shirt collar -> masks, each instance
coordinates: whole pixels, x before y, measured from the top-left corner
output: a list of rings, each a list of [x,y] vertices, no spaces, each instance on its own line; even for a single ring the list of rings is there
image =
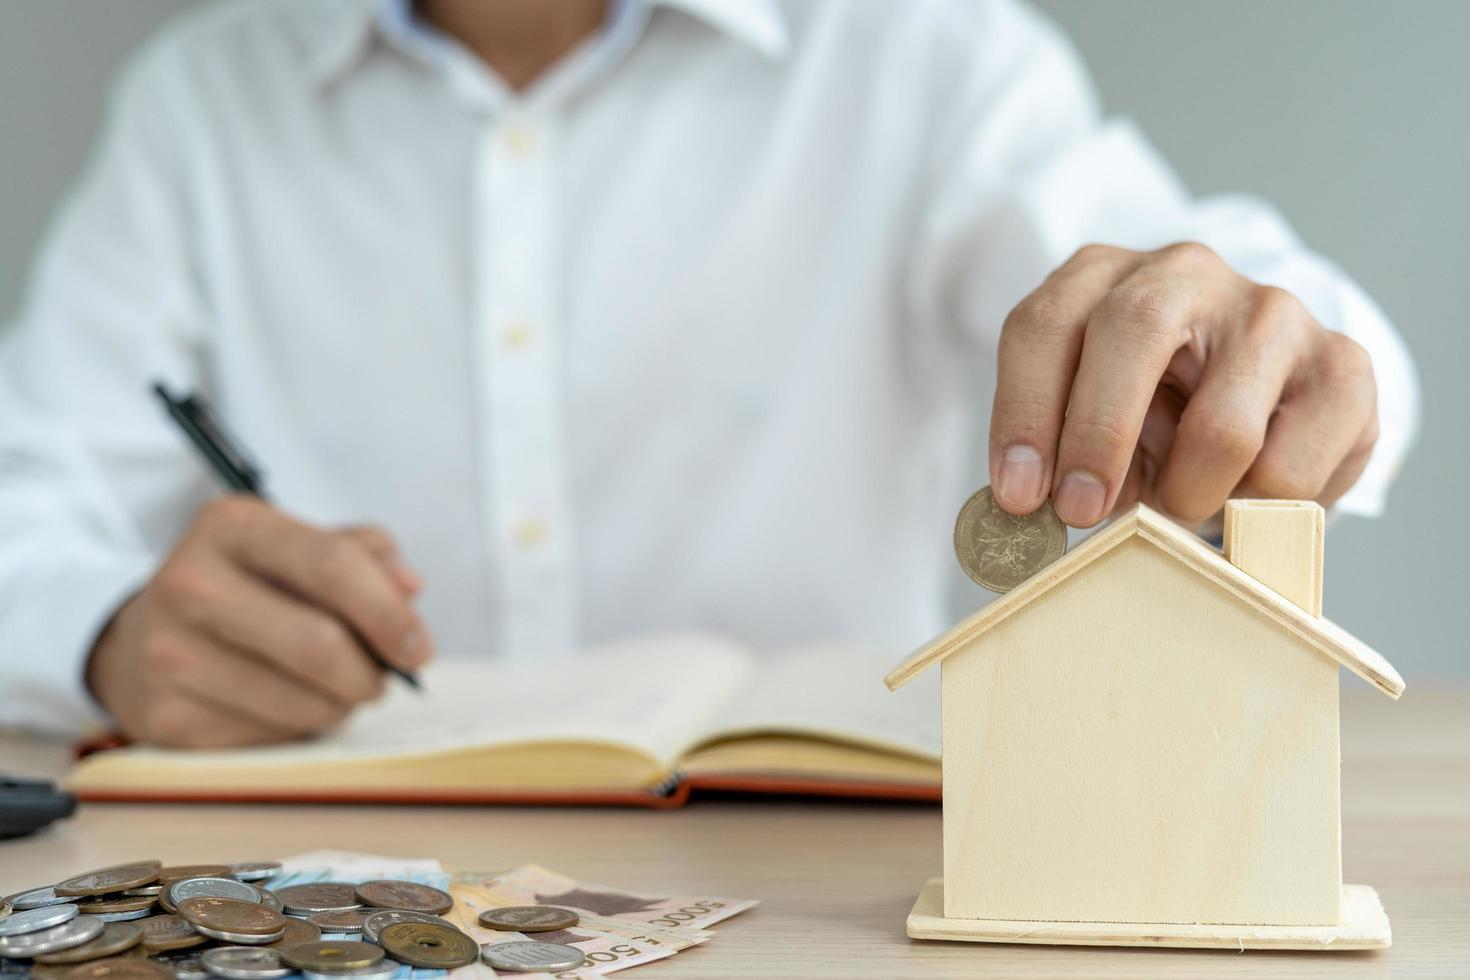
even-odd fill
[[[322,0],[312,26],[313,42],[308,53],[312,75],[322,86],[330,86],[358,64],[377,37],[420,59],[433,62],[442,57],[446,42],[418,20],[412,9],[412,0]],[[791,48],[787,25],[776,0],[613,0],[607,34],[623,23],[642,23],[651,8],[663,7],[684,12],[724,34],[746,44],[771,61],[779,61]]]
[[[705,22],[717,30],[745,43],[772,61],[780,60],[790,49],[790,40],[785,19],[776,0],[649,0],[649,6],[661,6],[681,11]]]

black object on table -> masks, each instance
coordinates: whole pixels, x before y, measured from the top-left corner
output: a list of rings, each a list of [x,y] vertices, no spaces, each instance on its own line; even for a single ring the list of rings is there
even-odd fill
[[[0,839],[24,836],[42,828],[59,819],[69,817],[75,812],[76,800],[72,794],[59,790],[49,781],[6,776],[0,776]]]

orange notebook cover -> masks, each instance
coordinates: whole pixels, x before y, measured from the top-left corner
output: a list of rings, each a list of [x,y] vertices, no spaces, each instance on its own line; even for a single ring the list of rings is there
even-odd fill
[[[301,744],[230,750],[189,751],[130,746],[106,738],[84,746],[66,784],[82,799],[89,801],[613,805],[674,809],[700,793],[754,793],[927,801],[939,799],[938,705],[936,692],[922,687],[891,694],[880,683],[890,652],[827,644],[761,655],[719,637],[688,633],[638,638],[587,651],[568,660],[511,662],[446,659],[424,671],[424,694],[398,689],[382,702],[362,709],[341,730]]]

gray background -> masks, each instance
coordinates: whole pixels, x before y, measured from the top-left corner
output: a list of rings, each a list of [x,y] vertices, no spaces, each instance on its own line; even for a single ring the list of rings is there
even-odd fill
[[[1377,0],[1235,0],[1207,4],[1157,0],[1039,0],[1072,35],[1094,72],[1110,110],[1135,117],[1198,193],[1248,189],[1276,202],[1310,243],[1336,260],[1374,296],[1404,332],[1421,368],[1425,417],[1418,446],[1395,491],[1389,516],[1377,521],[1345,520],[1330,530],[1326,613],[1389,656],[1411,683],[1445,675],[1470,676],[1470,663],[1456,627],[1469,612],[1462,565],[1470,536],[1458,503],[1470,489],[1465,372],[1470,360],[1470,331],[1467,327],[1470,203],[1464,184],[1470,169],[1466,97],[1470,94],[1469,3],[1457,0],[1384,3]],[[168,14],[190,5],[186,0],[0,0],[0,320],[14,309],[37,238],[58,196],[76,176],[92,140],[109,80],[123,56]]]

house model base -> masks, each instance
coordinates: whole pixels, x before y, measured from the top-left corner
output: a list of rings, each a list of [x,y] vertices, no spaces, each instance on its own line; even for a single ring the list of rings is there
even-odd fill
[[[1390,923],[1374,888],[1364,885],[1343,885],[1341,923],[1335,926],[1227,925],[1081,922],[1056,922],[946,918],[943,913],[943,878],[928,879],[907,920],[907,933],[911,938],[975,942],[1116,946],[1149,946],[1195,948],[1345,951],[1387,948],[1391,943]]]

